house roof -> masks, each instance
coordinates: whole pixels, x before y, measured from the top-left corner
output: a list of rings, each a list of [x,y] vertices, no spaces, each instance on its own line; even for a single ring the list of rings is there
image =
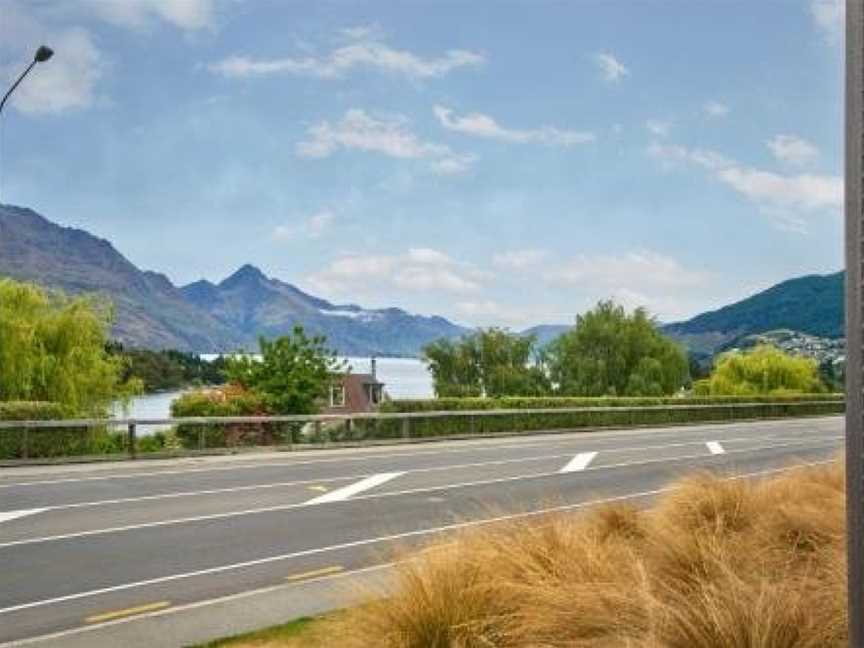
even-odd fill
[[[357,382],[362,384],[385,385],[370,373],[349,373],[344,378],[346,382]]]

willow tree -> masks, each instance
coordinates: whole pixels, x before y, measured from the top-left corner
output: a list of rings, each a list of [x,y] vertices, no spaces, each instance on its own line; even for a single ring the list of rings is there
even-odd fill
[[[762,344],[747,352],[735,351],[724,354],[719,357],[709,378],[694,383],[694,391],[701,395],[765,395],[789,393],[818,393],[826,391],[816,361],[805,357],[791,355],[771,345]]]
[[[576,325],[551,343],[546,349],[546,360],[552,382],[556,384],[559,394],[578,396],[659,396],[671,394],[683,386],[689,377],[687,355],[676,343],[659,332],[653,319],[641,307],[628,314],[622,306],[610,301],[602,301],[592,310],[577,317]]]
[[[137,380],[124,381],[122,377],[125,359],[109,354],[106,348],[112,316],[110,304],[95,297],[70,297],[58,291],[49,291],[33,284],[19,282],[9,279],[0,279],[0,401],[46,401],[60,404],[71,415],[104,415],[113,400],[133,394],[140,386]]]

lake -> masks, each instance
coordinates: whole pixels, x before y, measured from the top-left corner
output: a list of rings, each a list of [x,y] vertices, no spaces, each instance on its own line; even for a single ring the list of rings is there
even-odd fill
[[[385,382],[385,389],[391,398],[397,399],[418,398],[430,398],[434,396],[432,377],[425,363],[416,358],[376,358],[378,380]],[[114,416],[140,419],[169,418],[171,402],[177,398],[185,390],[179,390],[142,395],[133,399],[126,413],[115,407]],[[370,358],[344,358],[349,364],[353,373],[370,373]],[[202,354],[202,358],[211,359],[216,356]],[[153,430],[142,430],[143,434]]]

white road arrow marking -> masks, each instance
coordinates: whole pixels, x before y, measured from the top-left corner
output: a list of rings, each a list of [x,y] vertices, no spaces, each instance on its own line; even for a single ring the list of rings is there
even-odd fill
[[[725,450],[719,442],[715,441],[710,441],[705,443],[710,452],[715,455],[720,454],[724,454]]]
[[[46,508],[36,508],[32,509],[28,509],[9,511],[0,511],[0,523],[9,521],[46,511]]]
[[[318,504],[346,500],[352,496],[387,482],[406,473],[404,472],[394,472],[392,473],[386,473],[376,474],[349,485],[314,498],[306,502],[307,505]]]
[[[584,470],[591,463],[598,453],[596,452],[584,452],[576,455],[558,472],[562,473],[566,473]]]

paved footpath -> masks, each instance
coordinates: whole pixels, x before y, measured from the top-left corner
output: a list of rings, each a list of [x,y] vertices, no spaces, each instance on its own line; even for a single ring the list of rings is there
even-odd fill
[[[186,645],[350,604],[358,582],[374,588],[385,586],[394,552],[437,538],[456,528],[510,516],[530,515],[551,509],[575,510],[598,501],[619,500],[648,501],[678,476],[700,469],[757,477],[798,464],[830,462],[842,449],[843,417],[815,418],[501,438],[383,447],[168,460],[0,469],[0,645],[161,647]]]

